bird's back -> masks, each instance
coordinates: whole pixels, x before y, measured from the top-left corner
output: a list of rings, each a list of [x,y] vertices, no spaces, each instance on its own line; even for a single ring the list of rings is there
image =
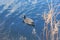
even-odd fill
[[[25,20],[24,18],[24,22],[30,24],[34,21],[33,20],[29,18],[26,18]]]

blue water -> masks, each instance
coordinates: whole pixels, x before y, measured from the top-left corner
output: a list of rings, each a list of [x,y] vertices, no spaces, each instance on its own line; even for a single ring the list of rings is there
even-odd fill
[[[46,0],[36,0],[38,1],[30,0],[31,1],[27,0],[5,0],[7,1],[3,0],[0,0],[0,40],[23,40],[19,38],[22,37],[20,36],[26,37],[27,40],[34,40],[32,39],[36,40],[40,40],[38,39],[40,38],[42,40],[42,35],[41,37],[42,30],[44,27],[44,20],[42,16],[45,10],[47,14],[48,10],[49,12],[48,4],[49,4],[51,3],[51,0],[48,1],[48,3],[47,2]],[[37,33],[36,34],[37,36],[33,35],[32,32],[33,27],[32,29],[32,27],[24,23],[23,22],[23,18],[19,16],[23,15],[21,14],[26,14],[26,16],[33,19],[35,24],[35,28]],[[58,0],[57,1],[55,0],[56,1],[53,0],[53,6],[58,5],[56,4],[60,4],[60,1]],[[59,12],[60,10],[60,6],[59,6],[56,12]],[[57,20],[60,20],[60,17],[58,14],[59,17],[57,17]],[[6,17],[7,14],[11,14],[7,16]],[[13,12],[10,11],[13,10]],[[39,38],[37,37],[38,36],[39,36]],[[34,4],[34,2],[35,2],[35,3]],[[10,5],[10,3],[11,3],[11,4]]]

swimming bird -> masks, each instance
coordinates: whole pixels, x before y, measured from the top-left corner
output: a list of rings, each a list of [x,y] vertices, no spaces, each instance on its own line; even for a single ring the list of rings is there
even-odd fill
[[[34,21],[30,18],[26,17],[26,15],[24,15],[23,20],[23,22],[33,27],[35,27]]]

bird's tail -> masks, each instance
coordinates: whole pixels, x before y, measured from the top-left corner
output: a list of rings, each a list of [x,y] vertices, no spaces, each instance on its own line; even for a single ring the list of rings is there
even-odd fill
[[[32,25],[34,29],[35,27],[34,23],[33,25]]]

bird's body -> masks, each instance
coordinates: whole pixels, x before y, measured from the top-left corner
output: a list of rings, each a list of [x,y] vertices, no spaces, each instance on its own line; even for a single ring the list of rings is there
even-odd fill
[[[29,18],[26,18],[25,20],[24,18],[24,22],[30,24],[34,21],[33,20]]]
[[[24,19],[23,22],[29,25],[34,27],[35,25],[34,26],[34,21],[32,19],[25,16],[24,15]]]

